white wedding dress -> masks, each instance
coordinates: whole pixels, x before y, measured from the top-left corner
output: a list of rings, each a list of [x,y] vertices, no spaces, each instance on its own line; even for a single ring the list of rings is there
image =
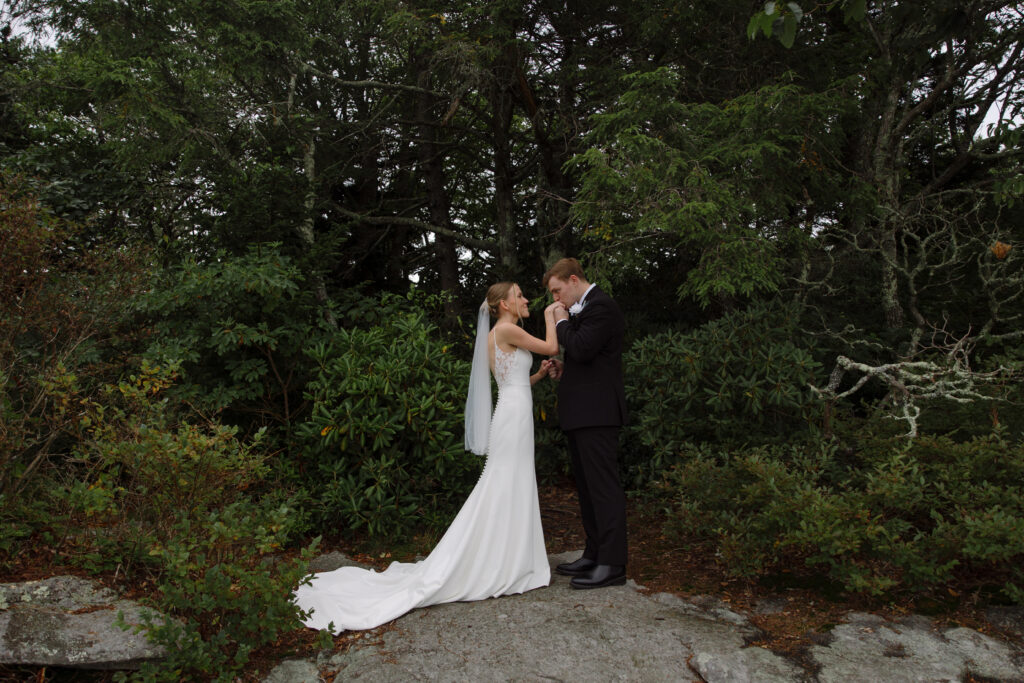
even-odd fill
[[[312,613],[304,622],[308,628],[332,629],[335,635],[345,630],[369,629],[384,624],[416,608],[456,601],[471,601],[523,592],[550,584],[550,574],[541,524],[534,464],[534,438],[531,388],[529,378],[532,361],[531,353],[521,348],[507,354],[496,347],[493,372],[498,386],[498,400],[491,419],[485,467],[478,482],[449,528],[429,556],[418,563],[392,563],[384,572],[348,567],[313,575],[312,584],[301,586],[295,591],[294,603]]]

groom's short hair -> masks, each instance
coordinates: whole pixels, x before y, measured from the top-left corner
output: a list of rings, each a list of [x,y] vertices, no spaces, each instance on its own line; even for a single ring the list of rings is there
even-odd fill
[[[543,285],[546,289],[550,278],[555,277],[563,281],[568,281],[569,277],[574,275],[581,280],[586,280],[583,269],[577,259],[570,257],[566,258],[562,258],[550,267],[543,277]]]

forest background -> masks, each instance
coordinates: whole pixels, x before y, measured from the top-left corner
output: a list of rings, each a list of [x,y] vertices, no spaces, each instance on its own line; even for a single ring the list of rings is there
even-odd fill
[[[439,533],[477,478],[482,462],[462,449],[462,414],[476,308],[490,282],[515,279],[541,309],[541,274],[559,257],[572,254],[620,302],[628,320],[627,392],[632,418],[622,437],[622,474],[630,491],[667,509],[667,532],[711,544],[723,572],[754,576],[793,566],[864,595],[964,590],[988,600],[1024,603],[1024,348],[1024,225],[1021,122],[1024,111],[1024,11],[1011,0],[713,2],[290,0],[7,0],[0,18],[0,566],[10,570],[27,549],[45,547],[55,563],[149,582],[167,618],[148,624],[151,639],[182,645],[151,677],[237,670],[257,648],[298,625],[288,597],[321,533],[388,539]],[[538,474],[543,482],[568,468],[552,385],[535,390]]]

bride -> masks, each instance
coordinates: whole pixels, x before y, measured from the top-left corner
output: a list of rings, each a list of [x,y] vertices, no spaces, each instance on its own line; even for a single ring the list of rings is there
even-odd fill
[[[527,300],[516,283],[502,282],[491,286],[479,310],[478,327],[465,416],[467,450],[487,457],[480,479],[443,537],[428,557],[417,563],[392,563],[383,573],[351,566],[313,575],[310,583],[295,590],[294,602],[310,615],[303,622],[308,627],[339,632],[374,628],[419,607],[457,601],[470,601],[527,591],[550,584],[550,572],[543,539],[534,466],[534,442],[531,386],[549,373],[550,361],[543,361],[538,372],[531,376],[532,352],[548,356],[558,354],[554,310],[562,305],[556,302],[545,308],[545,339],[535,338],[517,324],[529,315]],[[488,366],[498,385],[498,399],[492,417]],[[497,319],[488,333],[489,316]]]

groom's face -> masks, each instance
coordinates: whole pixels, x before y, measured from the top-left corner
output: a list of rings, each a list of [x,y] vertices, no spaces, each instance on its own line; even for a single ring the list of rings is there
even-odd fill
[[[556,302],[560,302],[567,307],[572,305],[578,301],[579,297],[578,287],[579,281],[576,276],[572,275],[565,281],[553,276],[548,279],[548,288]]]

